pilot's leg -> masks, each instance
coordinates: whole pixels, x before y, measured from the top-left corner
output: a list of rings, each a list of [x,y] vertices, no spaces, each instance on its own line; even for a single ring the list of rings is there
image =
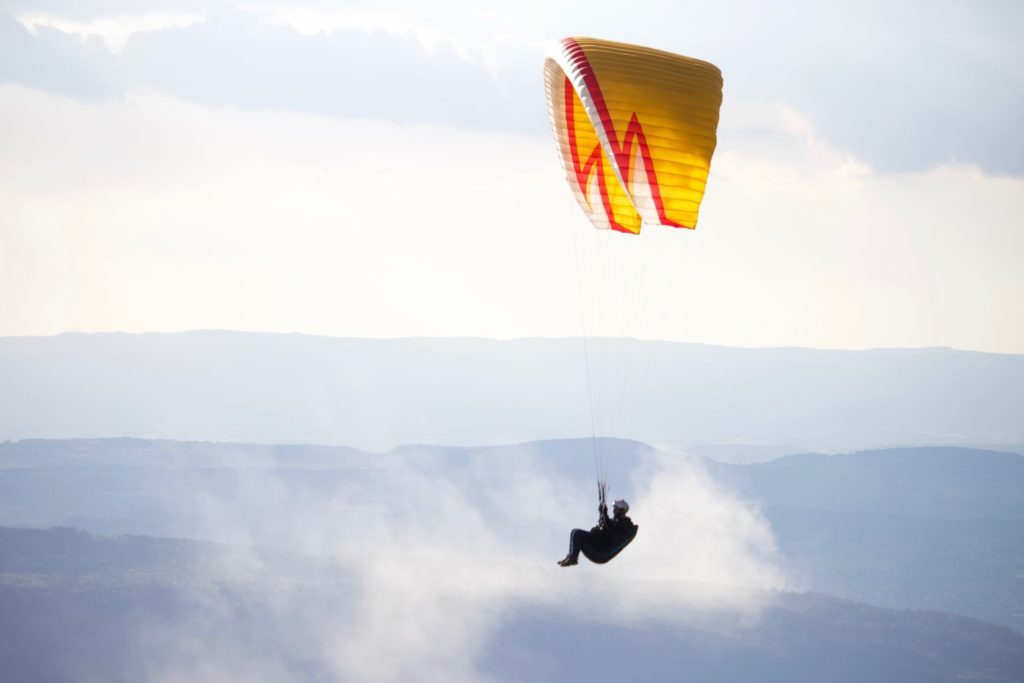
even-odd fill
[[[581,551],[588,556],[593,546],[593,538],[590,532],[578,528],[571,531],[570,538],[570,545],[569,554],[561,561],[557,564],[564,567],[578,564],[578,557]]]

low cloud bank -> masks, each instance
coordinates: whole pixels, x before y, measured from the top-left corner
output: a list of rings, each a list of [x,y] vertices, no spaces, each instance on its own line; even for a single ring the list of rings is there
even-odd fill
[[[330,473],[275,469],[240,470],[231,495],[202,497],[203,536],[254,546],[274,546],[336,562],[336,570],[305,583],[275,583],[275,570],[258,552],[225,552],[220,558],[213,584],[196,594],[198,623],[164,625],[156,632],[162,655],[146,661],[152,679],[211,680],[241,671],[257,681],[297,675],[364,681],[487,680],[481,662],[501,626],[522,612],[553,614],[566,621],[625,626],[658,623],[727,629],[754,624],[772,589],[782,587],[771,530],[756,509],[720,488],[693,460],[650,453],[619,486],[641,528],[637,541],[611,564],[561,569],[554,564],[564,554],[570,525],[591,526],[593,483],[552,473],[541,455],[524,446],[520,452],[445,457],[429,452],[382,456],[376,466],[356,469],[322,487]],[[234,618],[233,595],[254,590],[269,607],[262,628],[280,634],[279,647],[253,652],[233,629],[223,627]]]

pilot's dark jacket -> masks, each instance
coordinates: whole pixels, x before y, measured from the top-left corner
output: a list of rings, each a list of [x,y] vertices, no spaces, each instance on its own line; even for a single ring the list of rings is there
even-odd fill
[[[598,523],[589,532],[581,529],[574,529],[570,536],[570,551],[566,559],[575,564],[581,551],[592,562],[600,564],[606,563],[613,558],[635,538],[638,528],[626,514],[617,518],[608,516],[606,510],[601,508]]]

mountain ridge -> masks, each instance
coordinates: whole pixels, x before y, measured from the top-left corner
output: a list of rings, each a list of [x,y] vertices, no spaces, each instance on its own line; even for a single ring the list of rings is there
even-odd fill
[[[258,443],[321,443],[381,452],[406,444],[483,445],[593,435],[595,419],[588,406],[596,397],[598,414],[617,405],[618,417],[597,430],[673,449],[712,454],[723,460],[752,461],[800,451],[834,452],[931,443],[1019,448],[1024,442],[1024,356],[940,349],[854,350],[752,349],[669,342],[628,342],[646,370],[628,374],[621,404],[605,406],[607,387],[618,386],[617,368],[610,364],[594,379],[595,393],[589,394],[587,358],[579,338],[502,340],[463,338],[406,338],[374,340],[271,333],[194,332],[141,334],[103,333],[0,339],[0,439],[134,436],[139,438]],[[591,352],[615,357],[621,340],[591,340]]]

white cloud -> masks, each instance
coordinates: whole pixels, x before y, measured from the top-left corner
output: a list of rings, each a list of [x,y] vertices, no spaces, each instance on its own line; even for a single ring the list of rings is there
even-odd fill
[[[405,14],[397,11],[351,6],[325,8],[286,4],[274,4],[264,5],[256,4],[250,8],[271,22],[292,28],[303,35],[314,35],[348,29],[356,29],[367,32],[377,32],[417,40],[427,54],[435,53],[440,46],[451,47],[459,57],[470,62],[476,61],[473,52],[467,44],[456,36],[413,21]]]
[[[76,51],[61,40],[24,40],[19,31],[12,31],[9,79],[74,97],[100,100],[137,87],[151,87],[198,102],[343,115],[357,113],[384,118],[395,117],[394,101],[401,101],[401,114],[414,120],[493,129],[533,130],[527,109],[504,109],[505,102],[528,102],[535,88],[543,46],[565,35],[593,35],[653,46],[708,59],[724,69],[729,106],[762,98],[791,103],[827,137],[882,170],[919,170],[942,163],[966,161],[998,173],[1021,173],[1020,134],[1014,115],[1021,106],[1021,44],[1012,28],[1020,23],[1020,10],[1004,2],[978,8],[955,3],[908,2],[896,9],[882,3],[843,5],[784,2],[768,7],[746,1],[671,7],[659,2],[636,1],[627,16],[616,5],[580,7],[532,0],[508,4],[445,0],[431,3],[383,2],[268,1],[127,3],[122,0],[77,3],[8,1],[29,27],[45,25],[84,36],[100,36],[115,48],[142,29],[148,33],[114,58],[88,50]],[[410,93],[367,87],[360,74],[333,67],[351,62],[375,65],[380,74],[410,73]],[[205,13],[209,22],[199,30],[156,31],[194,20]],[[368,96],[355,105],[334,90],[360,90]],[[956,40],[950,40],[949,26],[957,26]],[[875,21],[882,10],[888,21]]]
[[[254,2],[244,4],[246,10],[268,22],[293,29],[303,35],[329,34],[353,29],[369,33],[378,33],[417,41],[427,56],[437,56],[448,50],[468,64],[481,65],[487,70],[502,96],[512,101],[522,90],[508,83],[525,59],[531,64],[541,62],[551,38],[541,38],[531,32],[542,19],[543,13],[539,8],[520,3],[512,10],[490,5],[456,3],[448,8],[432,2],[429,13],[419,12],[415,6],[396,7],[384,10],[379,4],[330,6]]]
[[[95,36],[101,38],[111,52],[118,52],[132,35],[136,33],[186,27],[204,21],[203,15],[187,13],[147,12],[133,15],[111,15],[84,20],[64,17],[55,14],[39,13],[27,13],[18,15],[18,20],[32,33],[36,33],[40,27],[44,27],[79,36],[84,39]]]
[[[631,490],[632,515],[642,527],[637,540],[611,563],[562,569],[554,564],[565,553],[570,524],[589,527],[595,517],[593,484],[554,475],[538,453],[510,448],[494,454],[481,453],[468,463],[457,453],[445,457],[405,451],[399,456],[381,456],[375,468],[332,479],[332,492],[309,484],[309,475],[285,471],[241,470],[229,493],[210,491],[196,536],[286,548],[317,557],[333,557],[350,581],[341,585],[315,584],[313,601],[308,590],[284,590],[261,597],[273,601],[274,628],[300,642],[309,638],[309,654],[340,679],[366,681],[481,681],[481,659],[500,627],[522,610],[561,613],[568,619],[628,626],[661,623],[740,628],[752,622],[784,581],[774,565],[774,545],[768,524],[754,508],[728,494],[690,461],[658,455],[628,483],[618,482],[621,491]],[[225,553],[217,576],[230,577],[228,585],[272,580],[276,568],[234,548]],[[235,652],[229,634],[218,634],[205,650],[172,660],[202,662],[204,667]],[[230,608],[213,588],[203,593],[204,613],[218,615]],[[159,641],[173,644],[180,640],[164,631]],[[184,639],[186,649],[196,648],[195,638]],[[286,666],[271,660],[268,671]]]

